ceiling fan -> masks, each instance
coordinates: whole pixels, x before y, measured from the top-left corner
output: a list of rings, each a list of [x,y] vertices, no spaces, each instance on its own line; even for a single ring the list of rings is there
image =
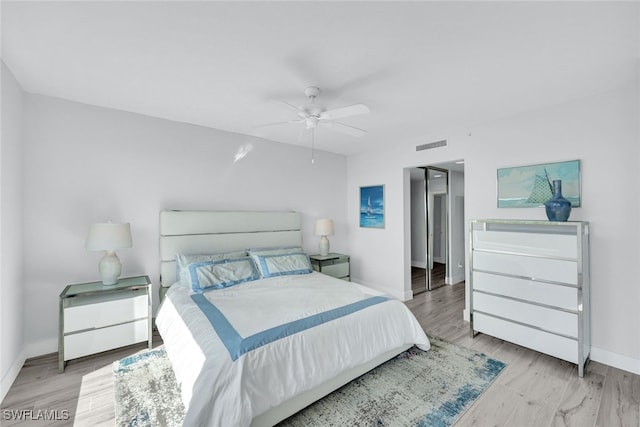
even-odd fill
[[[314,130],[319,126],[324,126],[329,129],[344,133],[355,137],[359,137],[366,134],[365,130],[342,123],[334,120],[358,115],[365,114],[370,112],[369,108],[363,104],[356,104],[329,110],[322,105],[314,101],[320,92],[320,88],[313,86],[308,86],[304,92],[308,99],[308,103],[300,107],[285,101],[278,101],[298,114],[298,119],[261,125],[259,127],[287,124],[295,124],[304,123],[306,128],[310,130]]]

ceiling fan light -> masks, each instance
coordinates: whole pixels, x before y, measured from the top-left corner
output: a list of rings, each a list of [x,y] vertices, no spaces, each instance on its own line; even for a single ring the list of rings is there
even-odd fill
[[[313,129],[317,127],[319,119],[315,116],[308,116],[306,120],[306,125],[307,129]]]
[[[315,103],[309,103],[304,106],[303,109],[304,112],[309,115],[319,116],[326,111],[325,107],[319,104]]]

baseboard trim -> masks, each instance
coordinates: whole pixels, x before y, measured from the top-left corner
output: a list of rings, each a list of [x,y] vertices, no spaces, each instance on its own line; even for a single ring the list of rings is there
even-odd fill
[[[453,276],[451,280],[454,285],[465,281],[465,276]]]
[[[58,351],[58,338],[53,338],[27,344],[25,350],[26,357],[29,358],[40,356],[47,354],[53,353]]]
[[[25,350],[23,349],[18,356],[10,368],[7,372],[2,378],[0,385],[0,402],[2,402],[19,374],[27,359]]]
[[[605,350],[591,346],[591,360],[635,374],[640,376],[640,360],[627,356]]]
[[[405,289],[404,294],[404,296],[402,300],[403,301],[405,302],[410,300],[413,299],[414,294],[412,290],[411,290],[406,291]]]

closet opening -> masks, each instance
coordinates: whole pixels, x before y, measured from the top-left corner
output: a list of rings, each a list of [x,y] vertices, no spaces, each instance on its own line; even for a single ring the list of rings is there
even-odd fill
[[[411,278],[413,295],[432,290],[442,286],[464,282],[464,264],[465,260],[464,241],[464,163],[459,161],[410,168],[411,196]]]

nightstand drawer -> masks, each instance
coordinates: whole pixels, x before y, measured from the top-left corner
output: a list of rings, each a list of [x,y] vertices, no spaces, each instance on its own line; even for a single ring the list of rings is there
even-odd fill
[[[65,361],[76,358],[148,340],[148,318],[137,320],[138,321],[67,335],[64,338],[64,346],[65,350],[64,357]]]
[[[88,297],[77,297],[69,300],[64,311],[64,334],[87,329],[100,328],[114,324],[123,323],[143,318],[149,318],[147,289],[139,289],[127,292],[104,296],[100,295]]]
[[[349,276],[349,263],[344,262],[337,264],[323,265],[321,271],[323,273],[335,277],[340,278]]]

